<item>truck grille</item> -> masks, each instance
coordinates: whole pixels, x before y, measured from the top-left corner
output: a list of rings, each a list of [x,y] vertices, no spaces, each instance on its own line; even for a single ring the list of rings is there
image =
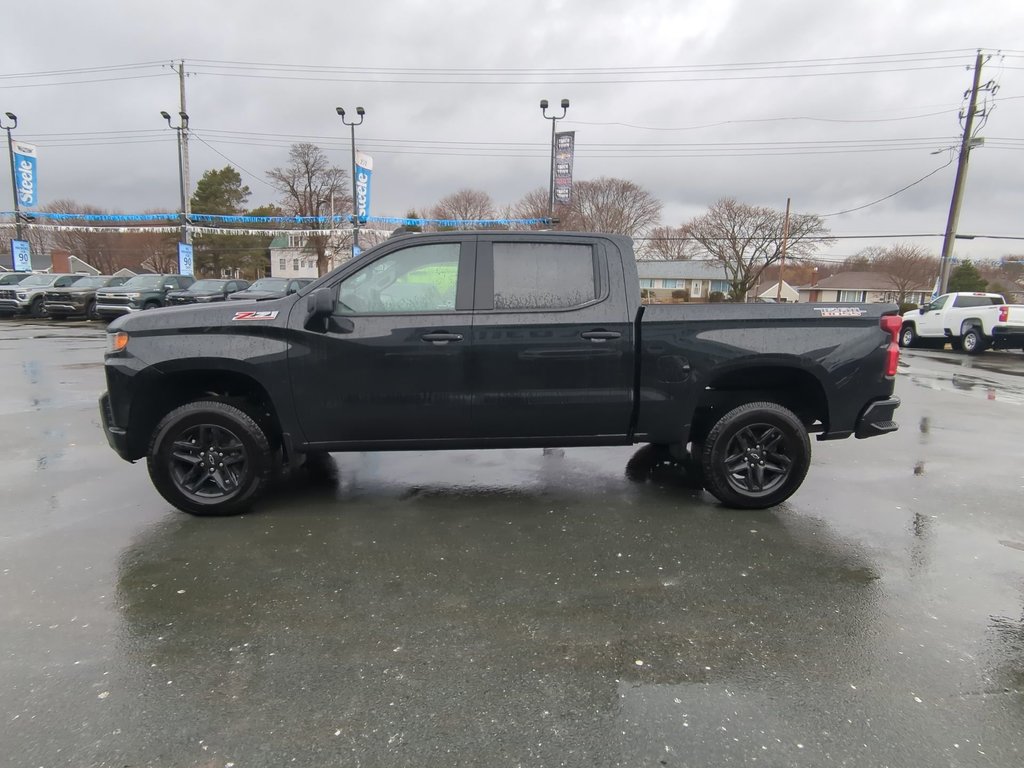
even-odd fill
[[[0,299],[7,299],[11,300],[15,299],[15,290],[5,289],[7,290],[0,290]]]
[[[125,296],[108,295],[104,296],[99,296],[97,300],[101,304],[111,306],[129,306],[130,300]]]

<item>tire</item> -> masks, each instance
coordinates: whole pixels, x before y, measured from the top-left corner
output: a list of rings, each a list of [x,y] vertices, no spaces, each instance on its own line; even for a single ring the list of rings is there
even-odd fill
[[[37,297],[31,302],[30,306],[29,313],[32,318],[41,318],[46,316],[47,314],[42,297]]]
[[[900,347],[909,348],[916,346],[918,339],[914,325],[908,323],[903,326],[900,333],[899,342]]]
[[[987,349],[988,343],[979,328],[971,327],[962,333],[961,338],[961,344],[963,352],[969,355],[979,355]]]
[[[705,488],[725,506],[741,509],[762,509],[776,505],[789,498],[801,485],[809,467],[811,454],[810,441],[806,430],[795,413],[775,403],[755,402],[737,407],[725,414],[713,427],[704,441],[701,457]]]
[[[264,431],[251,416],[238,408],[218,401],[195,401],[175,409],[162,419],[154,431],[147,455],[147,465],[152,482],[163,498],[180,510],[198,516],[233,515],[247,510],[258,497],[274,468],[274,452]]]
[[[85,310],[85,316],[87,320],[96,321],[102,319],[97,310],[97,304],[95,300],[90,300]]]
[[[159,302],[152,300],[145,302],[142,308],[143,312],[157,308],[161,306]]]

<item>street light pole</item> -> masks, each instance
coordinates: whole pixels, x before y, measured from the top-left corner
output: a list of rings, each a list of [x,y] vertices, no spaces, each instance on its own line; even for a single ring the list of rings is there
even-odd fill
[[[352,253],[353,259],[357,254],[359,225],[357,195],[356,164],[355,128],[363,122],[365,111],[361,106],[356,108],[356,113],[359,121],[345,121],[345,110],[340,106],[336,108],[336,112],[341,118],[344,125],[351,126],[351,166],[353,209],[353,240]]]
[[[177,135],[180,199],[180,209],[182,236],[182,243],[191,244],[191,236],[190,223],[188,219],[188,200],[184,169],[182,131],[187,130],[189,118],[185,111],[179,112],[180,126],[172,125],[172,119],[169,113],[161,110],[161,115],[167,122],[170,128],[174,129]]]
[[[13,125],[4,125],[0,119],[0,128],[6,129],[10,160],[12,190],[14,203],[15,220],[16,228],[16,236],[19,241],[23,239],[22,227],[19,202],[17,189],[16,172],[12,135],[12,130],[17,127],[17,116],[10,112],[6,112],[6,117],[12,121]]]
[[[568,99],[562,99],[560,103],[562,110],[562,115],[547,115],[546,111],[549,105],[548,100],[544,99],[539,102],[543,117],[550,120],[552,125],[551,142],[551,149],[549,183],[548,208],[548,219],[554,224],[553,212],[554,210],[554,183],[555,169],[556,139],[556,124],[558,120],[564,118],[570,103]]]

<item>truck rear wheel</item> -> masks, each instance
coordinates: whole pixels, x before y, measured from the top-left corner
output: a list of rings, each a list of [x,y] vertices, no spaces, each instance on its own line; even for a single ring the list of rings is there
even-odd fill
[[[799,418],[790,410],[772,402],[755,402],[739,406],[725,414],[713,427],[704,441],[701,456],[705,488],[726,506],[743,509],[763,509],[780,503],[791,496],[801,485],[809,467],[811,451],[808,435]]]
[[[273,452],[266,434],[255,420],[238,408],[219,401],[195,401],[179,407],[164,417],[155,429],[147,456],[147,465],[151,479],[158,492],[175,507],[190,514],[204,516],[235,514],[247,510],[263,488],[273,469]]]
[[[963,332],[961,339],[962,350],[969,355],[976,355],[984,352],[987,348],[988,344],[982,332],[976,327],[971,327]]]

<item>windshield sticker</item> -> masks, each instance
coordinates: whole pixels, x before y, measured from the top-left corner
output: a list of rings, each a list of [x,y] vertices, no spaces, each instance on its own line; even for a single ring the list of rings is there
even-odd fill
[[[243,311],[234,313],[233,321],[260,320],[273,320],[279,315],[277,310],[271,311]]]
[[[821,313],[821,317],[859,317],[865,315],[867,310],[857,307],[814,307],[815,310]]]

